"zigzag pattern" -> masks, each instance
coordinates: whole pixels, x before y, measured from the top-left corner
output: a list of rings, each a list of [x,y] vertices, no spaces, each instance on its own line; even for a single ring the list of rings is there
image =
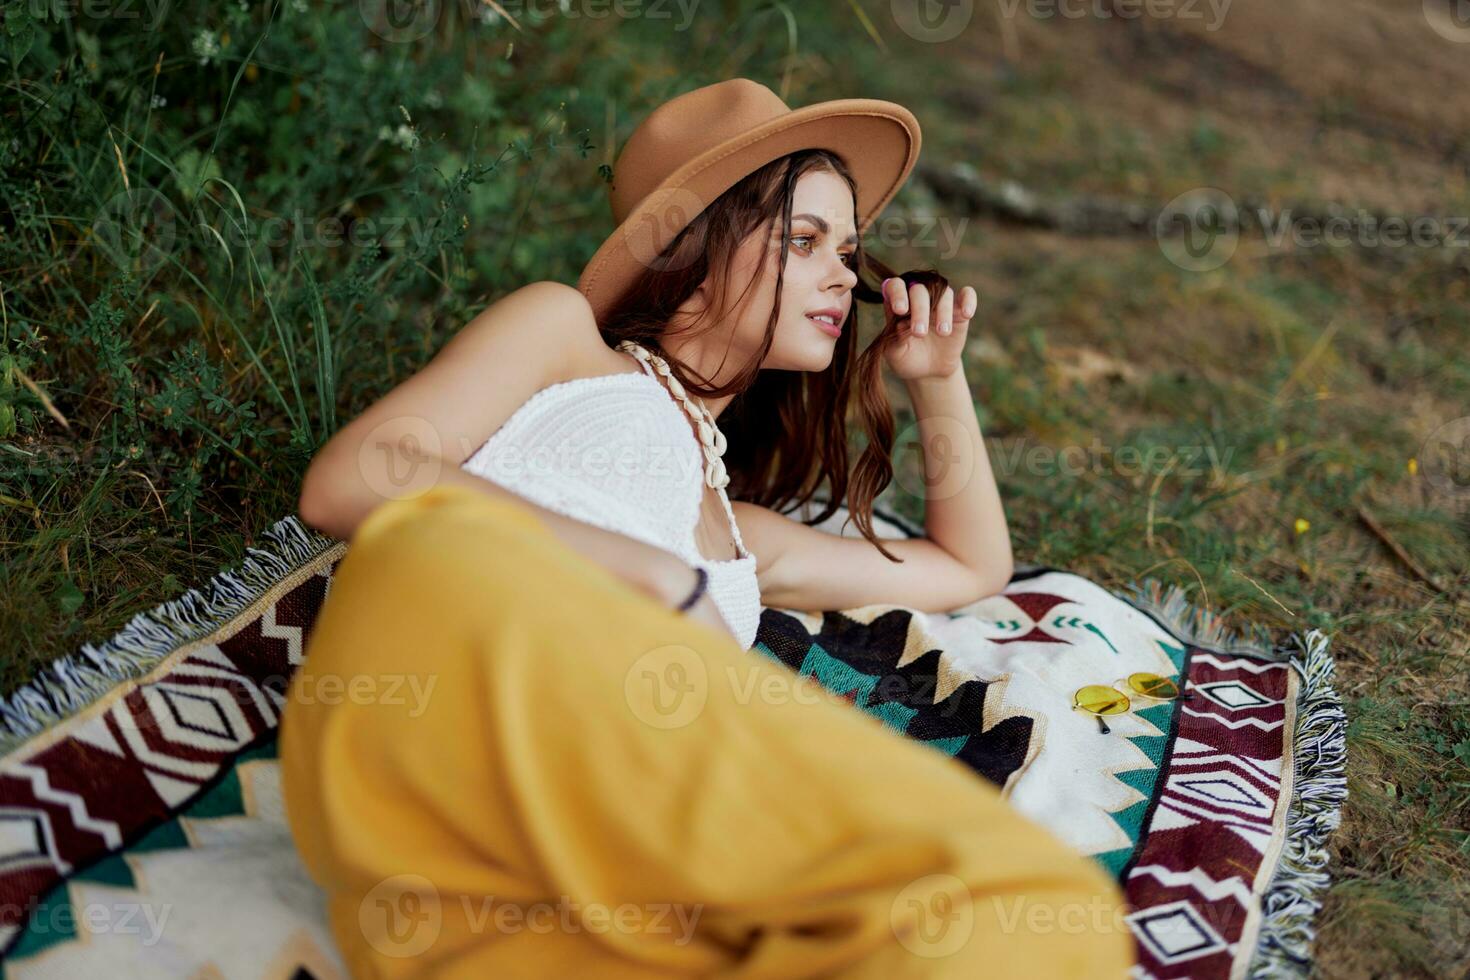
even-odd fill
[[[1182,702],[1175,742],[1145,838],[1127,875],[1127,896],[1138,911],[1128,918],[1140,950],[1139,976],[1228,976],[1254,907],[1256,876],[1269,873],[1262,860],[1279,828],[1278,809],[1284,805],[1281,783],[1285,705],[1294,693],[1295,677],[1286,665],[1191,650],[1187,686],[1219,710],[1197,710]]]
[[[0,860],[0,942],[9,943],[16,937],[30,900],[73,871],[118,850],[123,843],[177,811],[234,762],[240,751],[277,727],[289,677],[302,658],[306,635],[327,592],[336,562],[301,572],[301,581],[226,639],[196,646],[157,674],[139,682],[120,685],[71,723],[67,738],[50,741],[40,738],[34,751],[14,753],[0,768]]]

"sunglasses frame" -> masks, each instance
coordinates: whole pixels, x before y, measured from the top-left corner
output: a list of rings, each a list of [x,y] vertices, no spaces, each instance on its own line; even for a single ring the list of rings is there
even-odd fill
[[[1074,692],[1072,709],[1084,711],[1095,718],[1099,726],[1099,733],[1105,735],[1112,734],[1104,720],[1104,714],[1127,714],[1133,710],[1133,700],[1127,692],[1120,690],[1117,685],[1121,683],[1133,691],[1134,696],[1160,702],[1193,700],[1193,693],[1185,690],[1186,681],[1168,678],[1163,675],[1145,671],[1137,671],[1110,685],[1085,685]],[[1104,687],[1115,692],[1122,698],[1124,706],[1121,711],[1103,713],[1089,710],[1079,704],[1081,692],[1091,687]],[[1134,686],[1132,679],[1140,675],[1167,680],[1173,684],[1175,692],[1172,696],[1163,697],[1142,692]]]

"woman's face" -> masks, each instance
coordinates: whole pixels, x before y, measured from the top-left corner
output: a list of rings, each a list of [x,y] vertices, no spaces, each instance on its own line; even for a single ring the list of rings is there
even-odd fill
[[[775,298],[778,262],[786,261],[781,300],[772,345],[762,365],[765,369],[819,371],[829,366],[838,339],[832,333],[840,329],[852,305],[851,292],[857,281],[855,249],[857,243],[852,194],[845,180],[829,171],[811,171],[800,177],[793,190],[791,235],[782,243],[779,217],[751,234],[739,246],[731,264],[728,302],[740,302],[727,321],[733,320],[733,336],[721,381],[758,351]],[[723,356],[725,330],[717,332],[715,363]],[[758,270],[764,238],[769,241],[769,252]],[[738,294],[754,277],[756,281],[741,302]],[[834,325],[824,325],[814,318],[828,314]]]

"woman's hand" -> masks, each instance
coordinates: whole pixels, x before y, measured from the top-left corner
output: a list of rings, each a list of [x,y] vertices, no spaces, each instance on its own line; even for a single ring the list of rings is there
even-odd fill
[[[946,377],[960,371],[969,323],[977,307],[977,293],[968,285],[961,290],[960,301],[957,305],[953,289],[946,286],[935,309],[931,310],[929,290],[919,283],[907,287],[902,277],[890,277],[882,286],[886,314],[908,318],[901,326],[903,338],[885,352],[885,361],[898,377],[905,381]]]

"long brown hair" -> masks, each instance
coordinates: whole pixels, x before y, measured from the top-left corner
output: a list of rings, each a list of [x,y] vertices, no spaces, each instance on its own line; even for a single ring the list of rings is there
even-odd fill
[[[893,562],[903,561],[883,547],[872,528],[872,503],[891,480],[895,422],[882,377],[883,353],[901,339],[902,318],[889,316],[873,344],[857,352],[857,301],[883,305],[878,284],[897,273],[857,244],[854,265],[858,273],[851,306],[830,365],[823,371],[759,371],[773,341],[781,303],[787,241],[791,234],[792,199],[797,179],[812,171],[831,171],[846,181],[856,204],[855,183],[841,159],[826,150],[804,150],[771,161],[730,188],[686,226],[655,261],[648,264],[599,324],[604,341],[614,348],[624,339],[634,340],[667,358],[674,375],[689,392],[707,398],[733,394],[718,423],[729,440],[724,459],[730,479],[727,495],[783,512],[805,504],[825,482],[830,487],[825,508],[804,523],[814,525],[832,516],[843,499],[861,534]],[[694,323],[713,317],[712,330],[722,314],[740,305],[760,273],[729,303],[729,272],[737,248],[751,232],[767,227],[780,220],[782,257],[777,266],[775,298],[760,349],[738,375],[722,386],[665,352],[658,340],[678,309],[713,271],[712,300]],[[848,421],[854,408],[867,442],[851,474],[848,469]],[[948,284],[935,270],[903,273],[906,283],[924,282],[935,302]],[[767,236],[757,268],[762,270],[771,245]],[[864,271],[877,276],[875,284],[864,280]]]

